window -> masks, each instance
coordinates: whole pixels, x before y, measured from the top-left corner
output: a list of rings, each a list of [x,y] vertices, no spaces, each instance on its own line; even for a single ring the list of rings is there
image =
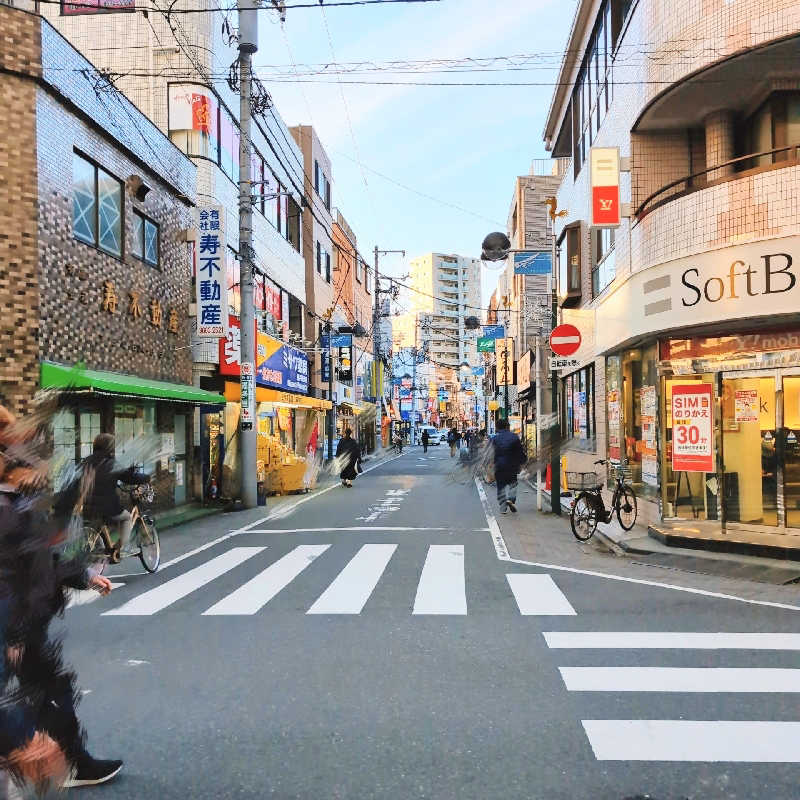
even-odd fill
[[[362,260],[355,253],[355,278],[359,283],[363,282],[363,274],[364,266]]]
[[[591,440],[595,438],[594,366],[590,365],[565,377],[563,381],[562,394],[562,426],[564,438],[579,440]]]
[[[72,409],[60,409],[54,415],[52,420],[53,436],[53,456],[51,462],[51,468],[54,481],[54,487],[57,491],[67,485],[71,477],[70,468],[76,464],[76,427],[75,414]]]
[[[319,164],[317,160],[314,161],[314,183],[315,191],[322,200],[326,208],[330,211],[331,203],[331,189],[330,182]]]
[[[265,197],[268,193],[265,181],[265,170],[269,170],[265,166],[263,159],[257,151],[253,150],[251,154],[251,176],[253,200],[253,206],[254,210],[258,210],[263,216],[265,214]]]
[[[98,166],[74,152],[73,157],[73,233],[76,239],[96,246],[113,256],[122,257],[122,216],[123,190],[121,182]]]
[[[133,236],[131,254],[137,258],[153,266],[159,266],[159,226],[154,222],[137,211],[133,211]]]
[[[744,122],[743,134],[745,153],[761,153],[783,147],[796,146],[792,149],[766,155],[740,162],[739,169],[746,169],[769,165],[783,161],[797,161],[800,157],[800,92],[773,92],[756,112]]]
[[[326,282],[331,283],[331,254],[325,250],[325,278]]]
[[[287,207],[288,211],[287,218],[287,230],[286,234],[287,240],[299,253],[301,250],[301,208],[296,202],[293,197],[289,197]]]
[[[322,274],[322,249],[321,245],[319,241],[317,241],[316,246],[316,270],[318,274]]]
[[[580,238],[581,232],[580,225],[573,225],[565,230],[559,243],[558,254],[559,282],[559,291],[561,306],[574,306],[580,301],[581,293],[581,255]]]
[[[239,182],[239,132],[237,123],[227,110],[221,108],[220,121],[221,134],[220,139],[220,165],[225,173],[235,182]]]
[[[615,254],[615,229],[608,229],[604,228],[592,230],[593,259],[592,274],[592,296],[596,298],[606,287],[612,283],[616,275]]]

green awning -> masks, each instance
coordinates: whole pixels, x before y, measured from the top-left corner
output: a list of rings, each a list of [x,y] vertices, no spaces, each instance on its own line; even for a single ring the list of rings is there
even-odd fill
[[[88,369],[78,366],[73,367],[47,362],[41,362],[41,387],[48,389],[61,389],[67,391],[166,400],[196,404],[221,406],[226,404],[224,396],[189,385],[150,380],[136,376]]]

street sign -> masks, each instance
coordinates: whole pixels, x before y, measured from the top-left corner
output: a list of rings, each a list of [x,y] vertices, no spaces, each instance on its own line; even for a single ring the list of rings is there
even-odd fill
[[[505,329],[503,325],[488,325],[483,327],[483,338],[497,339],[505,337]]]
[[[550,275],[552,272],[552,254],[550,250],[545,251],[529,251],[513,253],[514,265],[514,274],[519,275]]]
[[[567,357],[572,355],[580,348],[581,342],[581,334],[578,328],[570,324],[562,324],[553,329],[550,335],[549,341],[551,349],[557,356]]]
[[[549,357],[549,367],[550,371],[558,370],[568,368],[577,368],[580,363],[578,359],[561,357]]]
[[[495,339],[487,337],[479,337],[477,340],[477,352],[495,352]]]
[[[352,347],[352,334],[333,334],[330,344],[331,348],[344,347]],[[322,348],[328,348],[328,334],[323,334],[321,337],[321,344]]]
[[[472,374],[475,376],[481,376],[485,375],[485,367],[483,366],[473,366],[472,369]]]

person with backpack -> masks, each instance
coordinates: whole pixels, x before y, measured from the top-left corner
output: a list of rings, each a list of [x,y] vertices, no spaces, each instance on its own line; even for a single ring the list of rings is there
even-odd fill
[[[497,498],[503,515],[510,510],[516,514],[517,477],[522,466],[526,460],[526,456],[520,438],[509,429],[509,422],[505,419],[498,419],[496,425],[497,432],[493,440],[494,462],[494,471],[497,489]]]

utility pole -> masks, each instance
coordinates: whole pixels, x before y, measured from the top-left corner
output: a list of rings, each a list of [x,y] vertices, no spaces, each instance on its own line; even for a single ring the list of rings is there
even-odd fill
[[[412,352],[413,361],[412,374],[412,406],[411,415],[410,438],[410,446],[415,445],[416,423],[416,405],[417,387],[416,383],[417,369],[417,364],[418,352],[416,346]]]
[[[247,509],[257,507],[257,432],[255,426],[255,372],[256,344],[254,297],[254,260],[252,220],[251,152],[251,99],[252,91],[251,74],[252,56],[258,49],[258,26],[256,6],[252,0],[238,0],[239,32],[240,114],[239,178],[239,249],[241,296],[241,342],[240,365],[241,403],[240,436],[241,444],[241,498],[243,507]]]
[[[558,406],[558,371],[554,369],[551,372],[551,410],[552,414],[551,441],[551,508],[554,515],[561,515],[560,488],[560,418]],[[557,263],[557,249],[555,227],[556,209],[556,202],[554,197],[550,213],[552,241],[551,259],[552,263],[551,287],[552,291],[552,330],[558,325]],[[563,215],[564,211],[558,215]]]
[[[331,403],[331,408],[328,417],[328,458],[333,459],[333,444],[335,425],[335,420],[336,406],[333,394],[333,372],[332,349],[332,337],[333,337],[331,320],[326,323],[325,329],[328,337],[327,359],[328,367],[328,396]]]
[[[504,343],[504,398],[505,416],[506,422],[509,422],[510,413],[509,390],[508,359],[509,356],[510,308],[509,298],[507,294],[505,298],[506,310],[506,324],[505,331],[506,337]]]

